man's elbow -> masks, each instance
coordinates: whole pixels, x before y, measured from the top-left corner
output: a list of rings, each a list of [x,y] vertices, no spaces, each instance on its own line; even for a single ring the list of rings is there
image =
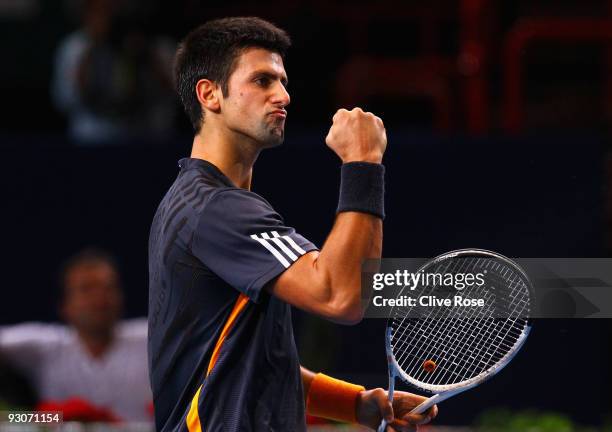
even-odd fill
[[[364,312],[360,305],[358,308],[353,311],[347,312],[343,317],[343,319],[342,324],[346,325],[351,326],[355,325],[361,322],[364,316]]]
[[[353,299],[346,301],[338,302],[332,306],[332,314],[331,319],[343,325],[356,325],[364,318],[364,310],[362,307],[360,299]]]

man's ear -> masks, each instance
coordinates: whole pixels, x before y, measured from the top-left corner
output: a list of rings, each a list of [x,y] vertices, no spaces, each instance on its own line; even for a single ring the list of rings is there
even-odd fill
[[[210,80],[206,79],[200,79],[196,84],[195,89],[198,100],[201,105],[207,109],[214,112],[218,112],[220,109],[220,104],[221,90],[219,86],[214,82]]]

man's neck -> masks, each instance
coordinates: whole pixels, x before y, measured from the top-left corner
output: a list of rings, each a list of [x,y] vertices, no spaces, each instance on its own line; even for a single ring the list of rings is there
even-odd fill
[[[203,130],[194,137],[193,145],[191,155],[192,158],[203,159],[213,164],[239,188],[250,189],[252,176],[252,170],[259,153],[255,143],[241,136],[234,134],[231,137],[226,134],[222,134],[217,130]]]
[[[78,332],[78,336],[81,342],[84,346],[87,352],[94,358],[99,358],[103,356],[110,348],[113,342],[113,332],[101,334],[87,334],[83,332]]]

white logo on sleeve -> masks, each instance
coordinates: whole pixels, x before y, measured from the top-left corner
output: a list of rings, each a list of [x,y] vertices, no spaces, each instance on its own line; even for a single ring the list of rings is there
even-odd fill
[[[269,233],[265,232],[251,235],[251,238],[259,242],[263,246],[277,259],[281,262],[286,269],[291,265],[289,261],[295,262],[299,256],[305,254],[305,250],[300,247],[293,239],[285,235],[283,236],[279,235],[277,231],[272,231]]]

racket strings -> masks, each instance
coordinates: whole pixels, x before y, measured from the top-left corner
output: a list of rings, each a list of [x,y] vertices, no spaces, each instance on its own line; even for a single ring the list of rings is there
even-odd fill
[[[513,349],[528,323],[523,317],[529,310],[529,295],[527,286],[519,275],[509,267],[487,258],[466,258],[458,260],[443,260],[428,272],[458,273],[468,270],[473,273],[477,270],[486,272],[487,283],[480,287],[474,285],[460,294],[474,298],[485,298],[486,309],[476,307],[469,308],[469,313],[460,315],[451,308],[441,307],[431,309],[425,317],[419,317],[424,314],[414,308],[395,308],[391,323],[392,333],[392,350],[398,364],[403,371],[415,379],[430,384],[444,384],[455,383],[475,377],[494,366]],[[440,287],[433,285],[420,287],[419,296],[432,295]],[[428,371],[422,365],[428,361],[433,361],[436,367]],[[457,291],[448,291],[447,295],[457,295]],[[494,316],[507,316],[501,319]]]
[[[407,347],[410,341],[410,340],[404,337],[405,335],[403,334],[398,338],[399,342],[399,346],[395,346],[399,352]],[[409,307],[406,313],[401,316],[401,320],[400,325],[409,317],[413,317],[419,314],[415,314],[415,307]],[[438,285],[434,285],[430,286],[425,286],[424,291],[430,288],[426,294],[431,295],[434,291]],[[434,309],[432,309],[427,316],[425,321],[420,321],[428,325],[432,324],[431,321],[426,321],[429,319],[434,317],[430,316],[434,313]],[[443,274],[447,272],[452,263],[450,260],[445,262],[446,266],[447,267],[443,270]],[[404,309],[400,308],[395,308],[394,312],[401,315]],[[392,324],[392,325],[396,323],[396,318],[394,318]],[[425,330],[421,324],[421,331]],[[420,295],[424,295],[423,291]],[[418,334],[420,332],[414,332]]]
[[[498,329],[489,328],[483,337],[477,340],[470,332],[479,322],[472,320],[470,324],[462,323],[460,326],[449,324],[449,328],[458,329],[460,338],[468,334],[465,345],[447,349],[444,344],[451,344],[452,340],[449,334],[440,334],[440,341],[429,350],[417,349],[398,361],[399,365],[411,375],[417,379],[421,379],[423,375],[427,375],[419,367],[423,361],[432,360],[438,365],[432,378],[439,378],[430,382],[433,383],[447,379],[449,373],[456,378],[452,382],[462,381],[477,375],[482,371],[487,369],[501,359],[514,345],[520,334],[519,330],[513,328],[514,322],[508,322],[497,324]],[[504,331],[505,327],[506,333],[504,339],[494,335]],[[422,334],[420,339],[415,339],[416,343],[427,342]],[[410,366],[405,366],[410,359],[414,360]],[[489,348],[492,344],[496,344],[495,349]],[[488,358],[484,357],[489,352]]]
[[[420,348],[405,358],[405,363],[401,365],[403,369],[407,370],[410,375],[418,379],[421,371],[419,368],[422,359],[426,358],[435,362],[437,375],[446,374],[450,373],[459,380],[463,380],[463,374],[469,372],[454,360],[457,358],[458,353],[452,350],[448,350],[444,348],[444,343],[448,344],[451,340],[446,337],[433,347],[437,352],[433,356],[431,350],[427,351]],[[424,337],[422,340],[426,342]],[[460,370],[454,370],[458,368]]]
[[[431,350],[437,350],[439,356],[445,361],[441,363],[437,376],[450,373],[456,377],[456,379],[461,380],[465,372],[460,364],[454,361],[458,354],[452,350],[453,346],[450,331],[447,335],[439,331],[458,326],[453,326],[453,321],[446,320],[446,309],[439,308],[434,312],[433,308],[426,320],[420,321],[421,325],[417,327],[416,331],[411,332],[411,335],[418,334],[425,334],[430,333],[437,327],[440,337],[436,339],[430,338],[421,338],[426,348],[421,347],[421,343],[418,344],[419,349],[417,355],[413,355],[415,350],[411,350],[410,354],[414,361],[404,368],[411,371],[410,374],[417,374],[417,372],[423,372],[423,370],[418,368],[420,364],[419,360],[422,356],[431,354]],[[461,324],[461,328],[464,328],[470,320],[458,320]],[[463,265],[466,261],[462,261],[460,267],[452,271],[463,270]],[[469,318],[474,318],[475,308],[473,312]],[[449,271],[447,262],[445,272]],[[402,338],[407,334],[405,330]],[[439,325],[442,320],[444,325]],[[446,368],[446,363],[450,366]],[[448,349],[443,348],[448,347]]]
[[[478,359],[480,352],[486,348],[489,341],[494,341],[493,329],[490,327],[483,332],[483,338],[477,340],[475,335],[471,330],[483,322],[470,319],[469,321],[458,321],[458,324],[449,324],[449,328],[453,328],[455,335],[445,334],[440,335],[440,340],[431,348],[438,349],[443,354],[442,359],[445,359],[451,363],[454,363],[454,358],[461,354],[465,354],[470,359]],[[432,350],[426,350],[422,348],[418,348],[406,356],[398,359],[398,363],[406,364],[405,360],[409,355],[415,362],[402,368],[412,374],[415,370],[415,366],[419,365],[418,360],[430,354]],[[512,328],[513,322],[508,322],[503,324],[508,327],[508,337],[513,340],[503,339],[499,341],[499,349],[504,350],[511,349],[514,342],[520,336],[520,332],[516,329]],[[414,341],[424,343],[428,342],[423,335],[416,335],[415,338],[421,338]],[[461,340],[465,341],[463,347],[456,342]],[[481,360],[481,363],[488,364],[486,361]],[[435,361],[439,359],[431,359]]]
[[[509,268],[506,268],[501,276],[508,282],[510,304],[514,308],[509,311],[508,318],[501,322],[508,327],[501,337],[502,331],[497,336],[497,345],[491,350],[488,362],[489,367],[498,362],[506,353],[510,352],[522,334],[528,323],[524,317],[529,313],[529,292],[526,284],[515,272],[511,272]],[[498,353],[500,353],[499,359],[493,356]],[[508,279],[508,272],[513,276]]]
[[[442,308],[430,308],[428,314],[422,322],[427,323],[427,329],[430,329],[431,327],[436,325],[435,320],[443,319],[447,315],[449,314],[448,309]],[[396,318],[399,314],[403,322],[407,318],[418,316],[418,309],[415,315],[415,307],[411,307],[407,312],[402,315],[402,309],[399,308],[395,309]],[[433,285],[430,287],[428,286],[424,287],[424,291],[429,288],[428,293],[422,292],[420,294],[421,296],[426,295],[431,295],[437,287],[437,285]],[[445,273],[449,271],[449,267],[452,261],[446,261],[446,268],[442,271]],[[420,330],[425,330],[422,325]],[[459,269],[453,269],[456,270],[462,270],[461,266]],[[436,268],[435,271],[440,271],[440,269]],[[403,339],[404,335],[399,338]]]
[[[428,344],[426,348],[419,348],[411,353],[412,362],[404,361],[401,367],[418,380],[425,372],[420,367],[422,358],[430,358],[438,363],[438,376],[442,379],[442,373],[452,373],[459,381],[474,374],[474,367],[487,365],[481,358],[489,340],[485,337],[477,339],[473,330],[483,325],[482,319],[471,319],[462,319],[446,320],[446,331],[439,334],[434,344]],[[429,342],[422,333],[419,340],[414,342],[420,345]],[[484,336],[491,336],[492,332],[490,328],[484,331]]]
[[[427,323],[424,327],[422,324],[416,329],[412,330],[408,333],[404,330],[404,337],[413,338],[418,334],[421,340],[417,346],[421,354],[414,357],[413,362],[405,369],[412,371],[409,373],[414,373],[419,365],[418,361],[422,355],[426,355],[432,350],[440,350],[446,360],[452,364],[455,363],[454,358],[457,354],[454,352],[456,348],[456,343],[453,343],[453,339],[457,339],[455,334],[448,331],[444,332],[439,331],[440,335],[440,339],[426,338],[426,332],[429,333],[433,330],[435,326],[439,326],[443,329],[454,328],[461,336],[461,332],[466,336],[470,331],[470,327],[474,327],[477,323],[473,315],[466,319],[458,319],[454,322],[451,320],[446,320],[444,325],[440,326],[439,320],[446,319],[443,317],[436,317],[432,319],[423,320]],[[443,364],[439,366],[444,370]]]
[[[521,332],[513,331],[513,327],[517,321],[511,318],[504,320],[493,320],[489,317],[485,322],[485,326],[478,329],[480,333],[473,333],[468,341],[465,348],[458,347],[458,349],[463,349],[467,358],[467,369],[473,374],[477,374],[489,368],[499,361],[514,345],[520,336]],[[481,343],[474,347],[472,343],[477,340],[477,336],[481,337]],[[489,342],[496,345],[492,348],[490,348]],[[516,284],[516,278],[509,285]],[[511,316],[515,314],[516,310],[511,312]],[[439,380],[443,381],[444,377]],[[482,324],[481,320],[478,324]],[[519,305],[515,305],[515,308]]]

